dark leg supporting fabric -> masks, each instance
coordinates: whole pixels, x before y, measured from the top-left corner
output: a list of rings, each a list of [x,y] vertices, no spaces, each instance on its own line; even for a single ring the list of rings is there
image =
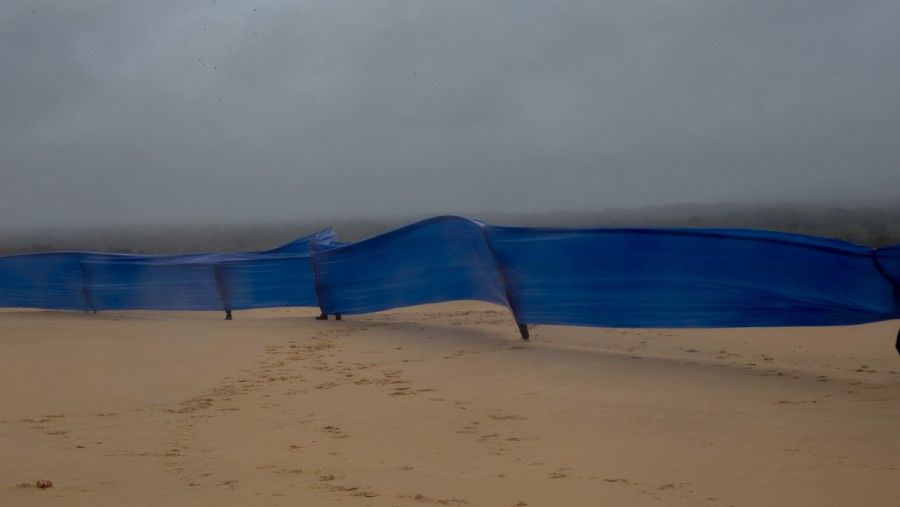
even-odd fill
[[[226,316],[225,315],[225,320],[233,320],[232,318],[232,314],[231,310],[225,310]]]
[[[530,336],[529,331],[527,327],[527,324],[518,324],[518,326],[522,340],[529,340]]]
[[[896,340],[895,347],[897,350],[898,354],[900,354],[900,330],[898,330],[897,338]]]
[[[339,320],[338,321],[342,320],[342,314],[338,313],[337,313],[333,315],[335,315],[335,320]]]
[[[322,312],[319,316],[315,317],[316,320],[328,320],[328,316],[326,313]]]

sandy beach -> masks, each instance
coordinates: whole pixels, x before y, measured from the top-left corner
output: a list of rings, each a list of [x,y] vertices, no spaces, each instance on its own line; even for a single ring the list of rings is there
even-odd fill
[[[895,505],[900,494],[900,359],[893,347],[899,321],[848,327],[775,329],[643,330],[535,326],[530,342],[522,342],[507,310],[487,304],[467,302],[417,307],[326,322],[314,321],[314,309],[283,309],[237,312],[233,322],[214,312],[107,312],[96,315],[24,310],[0,310],[0,505],[443,505],[538,506],[573,505]],[[33,488],[38,479],[53,480],[52,489]]]

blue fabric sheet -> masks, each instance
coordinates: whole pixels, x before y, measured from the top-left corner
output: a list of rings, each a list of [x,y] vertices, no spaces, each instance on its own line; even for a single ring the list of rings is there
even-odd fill
[[[317,305],[310,259],[310,243],[314,240],[321,245],[330,245],[336,238],[333,230],[326,230],[268,251],[245,253],[167,255],[131,255],[85,252],[68,252],[0,257],[0,307],[19,307],[76,310],[113,310],[136,309],[176,310],[206,310],[241,309],[282,306],[313,306]]]
[[[440,301],[475,299],[509,307],[518,323],[559,324],[621,327],[724,327],[856,324],[900,317],[900,245],[876,250],[841,241],[785,233],[727,229],[565,229],[499,227],[459,217],[437,217],[355,243],[340,243],[330,229],[264,252],[159,256],[143,256],[80,252],[68,252],[0,257],[0,306],[77,310],[143,309],[212,310],[291,306],[318,306],[326,313],[356,314]]]
[[[898,314],[891,284],[876,269],[871,249],[841,242],[781,233],[706,229],[606,229],[580,230],[489,227],[487,236],[506,274],[510,301],[520,321],[531,323],[627,327],[732,327],[851,324],[891,318]]]
[[[98,310],[147,309],[168,310],[208,310],[223,309],[223,304],[216,285],[215,268],[216,255],[147,256],[84,253],[82,262],[85,273],[87,295],[91,309]]]
[[[893,282],[895,290],[898,294],[898,298],[900,298],[900,244],[895,246],[883,248],[876,250],[875,255],[879,269],[885,277]]]
[[[0,307],[40,308],[58,310],[81,310],[87,307],[84,292],[83,273],[80,262],[81,254],[77,252],[56,252],[0,257]]]
[[[317,280],[317,289],[321,307],[325,313],[357,314],[420,304],[464,299],[485,301],[506,305],[506,298],[501,277],[484,237],[483,224],[458,217],[436,217],[369,239],[329,249],[320,249],[313,257]]]

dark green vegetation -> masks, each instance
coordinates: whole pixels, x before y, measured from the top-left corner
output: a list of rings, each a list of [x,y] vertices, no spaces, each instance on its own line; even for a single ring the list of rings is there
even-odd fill
[[[649,226],[672,227],[730,227],[760,229],[799,233],[835,238],[875,247],[900,243],[900,205],[854,207],[802,204],[762,205],[718,203],[714,204],[681,204],[629,209],[609,209],[586,211],[556,211],[540,213],[505,213],[501,212],[457,213],[500,225],[585,227],[616,227]],[[315,222],[301,219],[279,223],[187,225],[151,225],[72,229],[45,228],[23,231],[0,231],[0,254],[60,250],[88,250],[130,253],[173,253],[227,251],[249,251],[270,248],[327,226],[334,226],[341,240],[348,241],[362,239],[429,216],[357,217]]]

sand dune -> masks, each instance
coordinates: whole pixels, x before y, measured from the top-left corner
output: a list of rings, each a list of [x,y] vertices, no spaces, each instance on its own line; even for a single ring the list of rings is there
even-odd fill
[[[240,312],[228,323],[217,313],[127,312],[92,315],[31,311],[0,311],[0,504],[277,505],[733,505],[892,505],[900,496],[900,360],[892,347],[900,321],[834,328],[710,330],[631,330],[535,327],[532,342],[522,342],[506,310],[479,303],[449,303],[321,322],[310,308]],[[38,478],[55,482],[50,490],[31,487]]]

